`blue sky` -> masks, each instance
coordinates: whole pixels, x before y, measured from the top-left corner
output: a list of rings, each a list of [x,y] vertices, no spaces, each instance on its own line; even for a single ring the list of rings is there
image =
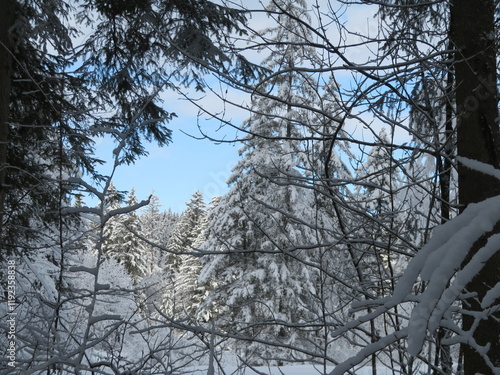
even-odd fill
[[[200,190],[204,196],[207,205],[214,196],[221,195],[228,191],[227,181],[233,167],[239,159],[238,151],[242,144],[233,142],[216,143],[207,139],[194,139],[202,136],[200,129],[215,139],[233,140],[242,136],[229,126],[221,127],[220,121],[209,119],[207,114],[199,114],[198,104],[216,113],[224,113],[224,119],[228,120],[236,126],[240,126],[248,116],[247,111],[224,104],[214,93],[216,89],[229,96],[238,103],[247,103],[247,94],[222,87],[215,78],[207,77],[207,82],[213,86],[204,93],[198,92],[193,89],[183,89],[183,94],[189,96],[196,104],[191,102],[177,92],[169,91],[161,94],[165,109],[177,115],[166,126],[173,131],[170,145],[160,148],[151,143],[145,145],[149,155],[141,158],[132,165],[122,165],[117,168],[113,177],[113,183],[119,191],[130,191],[133,187],[138,200],[146,199],[153,192],[158,197],[163,210],[169,209],[180,214],[195,191]],[[97,139],[95,150],[96,155],[103,160],[112,161],[114,145],[111,139]],[[111,174],[111,165],[105,165],[101,170],[102,174],[107,175]],[[98,202],[87,200],[90,205]]]
[[[115,173],[113,181],[117,189],[130,191],[134,187],[138,200],[145,199],[153,192],[158,196],[163,207],[180,213],[184,210],[185,204],[197,189],[203,193],[207,205],[213,196],[224,194],[228,189],[226,182],[231,173],[231,169],[239,159],[238,150],[242,144],[232,143],[216,144],[208,140],[196,140],[182,132],[199,136],[198,124],[216,138],[235,139],[238,135],[234,130],[227,127],[215,133],[219,124],[212,120],[206,120],[203,116],[197,117],[198,109],[186,100],[181,100],[177,94],[170,92],[164,94],[165,107],[169,111],[175,112],[178,116],[169,123],[169,128],[173,130],[173,139],[170,145],[161,149],[152,144],[146,145],[150,156],[144,157],[131,166],[120,166]],[[358,12],[361,8],[351,7],[347,16],[354,24],[354,31],[367,32],[377,24],[372,21],[368,23],[371,15]],[[197,96],[199,103],[213,111],[223,111],[222,103],[210,95],[191,93]],[[111,160],[113,146],[109,140],[99,140],[96,144],[96,154],[105,160]],[[249,115],[243,111],[224,107],[226,117],[232,120],[235,125],[240,125]],[[233,100],[239,103],[244,102],[247,97],[241,93],[230,91],[228,95]],[[366,51],[361,49],[353,51],[355,61],[362,58]],[[214,89],[226,90],[214,82]],[[109,167],[104,166],[103,173],[109,172]],[[254,55],[259,60],[265,56]],[[341,78],[339,82],[346,81]]]
[[[198,140],[188,136],[183,131],[195,135],[199,135],[196,125],[196,116],[180,116],[171,122],[169,126],[173,131],[172,143],[166,147],[160,148],[153,144],[146,145],[149,155],[140,159],[133,165],[124,165],[117,168],[113,181],[118,190],[125,190],[129,191],[134,187],[138,200],[146,199],[152,192],[159,197],[163,209],[171,209],[175,212],[183,212],[186,203],[197,189],[203,193],[207,205],[213,196],[224,194],[228,190],[226,182],[231,172],[238,159],[238,150],[241,144],[229,143],[217,144],[208,140]],[[100,157],[107,160],[111,158],[113,146],[110,140],[99,140],[96,145],[96,154]],[[109,172],[110,166],[104,166],[103,171]]]

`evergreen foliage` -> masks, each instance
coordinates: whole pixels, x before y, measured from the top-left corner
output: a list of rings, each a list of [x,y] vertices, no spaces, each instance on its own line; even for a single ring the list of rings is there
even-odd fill
[[[307,171],[311,169],[302,139],[319,125],[304,107],[314,106],[318,100],[317,85],[313,76],[294,70],[313,56],[313,50],[299,43],[308,36],[295,31],[300,28],[295,17],[307,17],[304,2],[271,2],[267,11],[272,13],[282,7],[286,8],[287,14],[278,13],[278,28],[264,31],[267,42],[276,46],[263,64],[273,74],[257,87],[252,102],[252,115],[243,126],[248,135],[240,152],[242,158],[233,169],[229,182],[231,190],[219,200],[209,216],[208,239],[203,245],[203,250],[225,253],[205,257],[200,281],[211,284],[213,290],[205,304],[209,314],[217,318],[217,326],[234,334],[258,339],[249,343],[242,341],[235,344],[242,356],[254,363],[267,359],[297,355],[278,347],[292,344],[308,347],[313,340],[313,330],[306,328],[297,331],[286,324],[308,326],[316,317],[318,312],[314,297],[317,293],[319,278],[317,269],[306,266],[318,261],[316,251],[311,249],[318,246],[316,228],[305,224],[317,220],[314,196],[307,186]],[[277,347],[265,345],[266,340],[276,342]]]
[[[276,365],[281,374],[284,362],[309,362],[321,374],[358,373],[357,366],[390,367],[393,373],[447,375],[497,374],[500,368],[498,330],[500,235],[498,95],[498,9],[494,0],[417,2],[404,0],[319,2],[271,0],[267,6],[197,0],[36,0],[3,0],[0,21],[0,326],[0,347],[9,360],[0,363],[1,374],[176,374],[196,372],[194,366],[208,363],[207,373],[226,372],[224,359],[231,355],[241,366]],[[177,114],[160,96],[168,90],[177,91],[203,112],[243,134],[240,158],[229,179],[229,193],[214,198],[207,209],[200,191],[196,192],[181,215],[161,210],[157,196],[138,202],[134,192],[119,192],[112,182],[117,168],[148,154],[147,141],[163,146],[172,142],[169,123]],[[110,175],[101,174],[93,143],[100,137],[112,138],[114,145]],[[219,113],[189,96],[189,87],[225,105]],[[231,105],[250,113],[242,124],[229,119]],[[349,18],[363,9],[379,10],[365,22]],[[86,206],[86,193],[99,202],[93,207]],[[230,92],[233,88],[249,95],[244,100]],[[263,14],[268,28],[256,30]],[[262,56],[261,65],[249,62]]]
[[[113,1],[87,0],[72,4],[63,0],[33,1],[20,2],[8,0],[10,11],[3,14],[2,24],[13,25],[3,31],[10,50],[1,54],[10,57],[2,65],[1,77],[7,88],[11,88],[2,99],[8,106],[2,108],[1,133],[9,147],[1,147],[0,202],[2,215],[0,231],[3,247],[10,249],[27,241],[20,240],[37,234],[35,222],[57,221],[61,198],[76,187],[64,182],[69,175],[87,173],[98,180],[102,178],[96,168],[101,162],[92,156],[94,138],[101,136],[112,136],[120,149],[118,163],[131,163],[147,153],[143,142],[152,140],[162,147],[171,141],[171,131],[165,126],[175,114],[162,106],[159,96],[162,91],[175,87],[181,80],[184,85],[194,84],[201,91],[205,85],[199,71],[215,66],[243,79],[253,79],[257,68],[238,55],[226,52],[217,42],[225,32],[243,33],[244,13],[207,1],[189,3],[172,1],[148,1],[140,5],[134,1]],[[70,24],[70,20],[92,28],[88,36]],[[73,47],[74,40],[82,41]]]
[[[137,237],[137,233],[141,232],[139,216],[135,210],[121,215],[117,215],[110,218],[107,223],[104,231],[105,237],[103,249],[106,257],[115,259],[118,263],[122,264],[133,280],[136,282],[150,273],[154,259],[151,258],[151,253],[147,251],[143,242]],[[136,198],[134,189],[132,189],[124,203],[125,207],[131,207],[138,203]],[[112,199],[109,205],[109,210],[117,209],[121,207],[120,202]],[[110,191],[111,196],[115,195],[116,190],[113,185]]]
[[[187,207],[180,217],[175,227],[168,247],[172,254],[167,265],[166,270],[172,274],[173,292],[169,293],[165,296],[166,300],[164,304],[167,310],[176,318],[185,317],[196,319],[195,314],[201,301],[205,296],[205,291],[203,287],[198,284],[198,278],[201,266],[199,255],[199,246],[204,240],[204,232],[206,225],[206,210],[204,200],[201,192],[196,191],[193,195],[190,201],[186,203]]]
[[[131,163],[147,153],[144,143],[151,141],[163,146],[170,142],[171,132],[166,125],[175,114],[161,105],[160,92],[170,88],[193,83],[200,90],[204,85],[200,72],[214,66],[236,76],[252,79],[255,69],[244,59],[223,50],[216,37],[242,28],[245,18],[242,13],[210,2],[145,1],[142,5],[134,1],[88,1],[70,2],[62,0],[25,1],[7,0],[2,6],[0,17],[0,185],[0,273],[2,296],[7,287],[4,271],[7,259],[17,261],[17,277],[25,273],[27,282],[18,289],[17,298],[25,304],[17,328],[17,360],[14,371],[21,373],[77,373],[103,371],[125,372],[127,366],[109,339],[111,334],[136,323],[132,303],[117,315],[99,305],[102,301],[111,302],[106,296],[123,294],[116,289],[128,288],[118,283],[111,286],[100,282],[106,263],[102,252],[108,246],[108,255],[119,260],[136,281],[150,272],[151,264],[144,264],[143,243],[133,234],[140,231],[137,215],[131,209],[119,207],[117,211],[108,210],[121,202],[107,200],[111,176],[101,176],[98,167],[101,162],[92,155],[96,137],[109,136],[116,140],[114,168],[124,163]],[[72,193],[91,193],[102,203],[97,207],[69,207]],[[71,265],[83,253],[92,254],[91,263]],[[88,276],[83,286],[73,283],[75,278],[83,279]],[[2,372],[14,370],[2,362]],[[2,310],[2,330],[6,316]],[[136,203],[132,195],[128,203]]]

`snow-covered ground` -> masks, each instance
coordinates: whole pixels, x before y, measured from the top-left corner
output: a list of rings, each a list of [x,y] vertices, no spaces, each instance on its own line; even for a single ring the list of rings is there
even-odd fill
[[[224,372],[223,372],[215,368],[215,375],[228,375],[230,374],[239,375],[308,375],[323,374],[323,368],[321,367],[310,365],[289,365],[291,366],[269,367],[256,367],[254,371],[250,369],[239,369],[235,366],[229,366],[224,368]],[[355,375],[372,375],[372,368],[367,366],[354,371]],[[198,367],[192,368],[192,372],[187,373],[208,375],[208,371],[207,367]],[[393,375],[393,369],[379,367],[377,370],[377,375]],[[328,373],[332,371],[334,367],[328,367]]]

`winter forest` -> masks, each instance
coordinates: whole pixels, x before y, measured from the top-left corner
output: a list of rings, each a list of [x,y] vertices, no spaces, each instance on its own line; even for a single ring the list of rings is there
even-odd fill
[[[0,374],[137,374],[253,374],[500,375],[500,156],[499,129],[500,3],[495,0],[108,0],[0,0]],[[114,175],[121,169],[147,157],[152,146],[168,147],[173,141],[171,123],[180,116],[166,95],[183,99],[197,116],[199,142],[234,143],[240,154],[229,178],[227,193],[210,198],[195,190],[181,214],[163,206],[161,196],[142,197],[115,184]],[[97,156],[97,143],[104,138],[113,142],[113,149],[105,160]],[[163,176],[173,182],[183,176]]]

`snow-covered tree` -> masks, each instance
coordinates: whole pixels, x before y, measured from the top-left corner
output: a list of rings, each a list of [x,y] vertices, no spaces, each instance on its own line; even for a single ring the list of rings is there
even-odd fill
[[[113,258],[124,266],[136,283],[143,277],[148,274],[151,267],[151,261],[150,257],[143,242],[138,237],[135,233],[140,233],[140,224],[137,212],[133,211],[110,218],[105,227],[105,240],[103,248],[107,257]],[[131,189],[127,199],[123,203],[127,208],[138,204],[135,194],[135,190]],[[120,201],[112,199],[108,209],[115,209],[120,208]],[[114,186],[110,192],[114,196]]]
[[[401,202],[398,202],[398,188],[400,184],[390,149],[386,145],[390,143],[387,133],[384,128],[379,134],[377,140],[378,144],[371,148],[365,161],[356,171],[358,184],[356,194],[357,200],[364,213],[365,218],[363,224],[360,228],[361,232],[360,237],[366,239],[366,245],[359,254],[359,259],[366,284],[362,286],[373,298],[386,295],[391,291],[390,284],[393,277],[389,270],[397,259],[397,254],[390,253],[398,240],[395,234],[399,225],[395,222]]]
[[[146,238],[150,239],[152,242],[161,246],[166,246],[173,233],[176,224],[180,216],[169,209],[162,211],[159,197],[153,193],[150,197],[150,203],[140,212],[141,225],[141,229]]]
[[[142,210],[139,216],[140,224],[140,236],[146,239],[150,242],[143,245],[146,247],[145,253],[149,263],[150,269],[148,273],[151,274],[159,272],[167,260],[168,256],[162,249],[167,248],[178,220],[180,216],[169,209],[165,211],[160,210],[161,205],[157,196],[153,194],[149,198],[150,203]]]
[[[172,291],[164,296],[164,306],[169,313],[176,317],[187,316],[192,318],[205,294],[204,288],[198,285],[198,280],[201,264],[199,257],[198,247],[203,241],[203,237],[206,224],[206,209],[203,197],[200,191],[196,191],[193,195],[190,201],[186,203],[187,207],[180,217],[173,232],[169,243],[168,248],[173,254],[170,256],[164,272],[171,273]]]
[[[171,275],[168,270],[168,264],[172,257],[166,250],[176,224],[179,219],[179,215],[170,210],[164,211],[160,210],[159,198],[153,193],[149,200],[149,204],[141,210],[140,219],[140,231],[139,236],[146,241],[143,241],[144,251],[144,258],[146,260],[147,271],[138,286],[143,290],[141,298],[143,305],[144,313],[153,316],[157,316],[158,310],[163,304],[164,295],[172,294]]]
[[[79,3],[64,0],[32,1],[5,0],[0,15],[0,292],[4,297],[6,262],[15,257],[19,289],[17,296],[23,303],[17,311],[16,359],[11,367],[2,360],[1,373],[93,373],[158,372],[138,354],[149,348],[148,358],[163,357],[158,346],[137,347],[136,357],[128,357],[126,365],[120,357],[124,352],[105,358],[101,356],[104,342],[111,351],[120,346],[109,338],[120,329],[128,330],[133,323],[129,315],[107,314],[110,310],[96,308],[103,296],[123,295],[122,284],[110,286],[100,275],[113,260],[102,259],[103,227],[113,227],[113,218],[126,217],[128,209],[113,212],[104,208],[110,180],[99,168],[100,162],[93,154],[94,141],[101,135],[115,139],[111,176],[119,165],[136,161],[139,156],[146,155],[145,140],[163,146],[169,143],[171,131],[164,125],[175,115],[161,104],[160,93],[180,81],[186,86],[193,77],[198,90],[204,85],[198,74],[201,66],[207,63],[226,69],[235,55],[219,45],[225,33],[240,30],[245,19],[243,13],[209,1],[186,3],[155,1],[151,2],[90,0]],[[72,227],[66,217],[67,213],[88,215],[97,229],[77,245],[90,244],[90,236],[96,245],[78,249],[92,251],[90,264],[74,264],[73,271],[67,269],[68,261],[82,260],[72,251],[83,234],[88,235],[87,228]],[[80,189],[99,200],[98,207],[68,207],[68,195]],[[243,59],[237,69],[247,77],[251,77],[252,65]],[[130,258],[128,251],[123,260],[133,271],[137,257]],[[75,277],[87,281],[80,288],[70,283]],[[65,319],[66,310],[73,310],[78,319]],[[2,304],[1,325],[2,333],[7,325]],[[7,347],[2,334],[2,356]],[[128,238],[125,242],[130,244],[135,240]],[[127,225],[135,226],[135,219]]]
[[[191,200],[186,203],[187,207],[180,217],[178,222],[175,227],[168,248],[175,252],[183,252],[190,251],[193,247],[193,245],[203,229],[202,223],[204,222],[206,211],[203,195],[200,191],[196,191],[192,196]]]
[[[252,337],[275,342],[278,346],[297,342],[304,338],[303,334],[287,327],[286,323],[295,324],[307,324],[313,318],[310,309],[311,294],[315,292],[317,273],[303,264],[309,260],[308,251],[300,247],[307,247],[311,234],[289,217],[294,213],[296,219],[308,208],[304,201],[304,196],[295,197],[287,203],[295,204],[296,211],[283,215],[273,209],[281,209],[279,199],[290,193],[289,189],[277,186],[269,182],[265,186],[263,181],[254,181],[258,187],[250,189],[247,193],[253,196],[245,198],[237,186],[221,199],[218,207],[214,210],[209,219],[208,240],[201,247],[207,251],[227,252],[227,254],[212,255],[204,257],[204,267],[199,281],[212,285],[213,289],[206,302],[206,306],[217,321],[217,325],[223,329],[247,337]],[[237,346],[245,357],[256,361],[285,354],[269,346],[260,344],[256,341],[252,343],[239,342]],[[276,195],[270,196],[266,193],[273,189]]]
[[[210,212],[207,233],[208,240],[202,246],[203,250],[226,253],[205,256],[200,281],[212,284],[213,289],[204,306],[216,317],[218,327],[242,337],[259,339],[252,342],[239,341],[235,345],[244,357],[254,362],[267,359],[292,358],[290,351],[278,347],[290,345],[306,347],[313,334],[308,326],[317,316],[314,299],[319,278],[317,268],[307,266],[316,261],[314,248],[317,244],[317,232],[314,223],[316,217],[314,195],[307,187],[310,167],[305,152],[307,148],[301,140],[318,124],[305,108],[312,106],[319,100],[316,81],[312,75],[295,69],[307,62],[314,63],[314,55],[311,49],[300,44],[307,33],[296,20],[308,18],[305,1],[278,1],[270,3],[267,9],[271,14],[276,11],[276,28],[266,29],[263,35],[274,48],[263,64],[273,73],[258,85],[252,99],[251,117],[243,124],[248,134],[240,151],[242,158],[233,169],[229,182],[231,190],[220,199],[216,207]],[[292,329],[293,325],[302,325],[302,330]]]
[[[186,315],[196,320],[205,319],[204,315],[199,315],[199,307],[206,297],[207,293],[207,287],[199,283],[199,277],[202,266],[200,259],[199,247],[206,241],[205,232],[207,225],[206,215],[204,212],[197,228],[198,235],[192,243],[193,255],[187,254],[181,255],[179,271],[176,278],[176,285],[179,296],[177,300],[183,310],[182,315]]]

